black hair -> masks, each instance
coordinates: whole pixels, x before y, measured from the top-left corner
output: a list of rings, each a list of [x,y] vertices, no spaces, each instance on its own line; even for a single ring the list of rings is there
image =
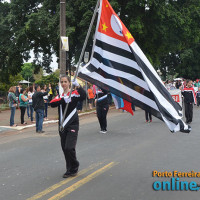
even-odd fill
[[[35,89],[37,92],[37,88],[41,86],[38,84],[35,85]]]
[[[25,89],[21,88],[20,93],[21,94],[23,94],[24,90]]]
[[[186,81],[186,85],[187,84],[191,81],[193,80],[187,79]]]

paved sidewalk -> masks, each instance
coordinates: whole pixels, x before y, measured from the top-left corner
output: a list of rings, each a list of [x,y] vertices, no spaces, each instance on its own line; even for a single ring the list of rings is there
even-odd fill
[[[27,111],[26,110],[25,117],[25,122],[27,122],[26,126],[21,124],[20,115],[21,114],[20,109],[16,109],[14,121],[17,126],[18,127],[10,127],[9,120],[10,122],[10,110],[1,111],[0,114],[0,134],[10,130],[13,131],[17,131],[35,126],[35,111],[34,114],[34,122],[32,123],[30,119],[27,115]],[[48,107],[48,120],[44,120],[43,124],[57,123],[58,121],[58,109],[57,107],[55,108]],[[87,115],[88,114],[95,113],[96,111],[95,107],[91,110],[84,111],[85,108],[83,108],[83,110],[80,114],[79,112],[79,116]],[[108,109],[115,109],[115,106],[113,105]],[[138,109],[137,107],[136,110]]]
[[[6,111],[1,111],[0,114],[0,126],[9,126],[10,124],[9,125],[10,117],[10,110],[4,110]],[[51,120],[57,120],[58,118],[58,113],[57,108],[53,108],[49,107],[48,110],[48,119]],[[15,125],[16,124],[19,126],[23,126],[25,125],[21,125],[20,114],[20,109],[16,109],[14,121],[15,121]],[[25,117],[25,122],[27,122],[27,125],[31,125],[32,124],[30,118],[28,118],[27,113],[27,112],[26,110]],[[35,120],[35,112],[33,115],[34,117],[34,122]]]
[[[21,124],[20,115],[20,109],[16,109],[14,121],[15,121],[15,124],[17,124],[17,127],[10,127],[9,120],[10,122],[10,110],[1,111],[0,114],[0,132],[2,132],[8,129],[21,130],[25,128],[34,127],[35,125],[35,112],[34,115],[34,123],[31,122],[30,118],[28,118],[27,113],[27,111],[26,110],[25,117],[25,122],[27,122],[27,125],[23,125]],[[58,108],[53,108],[49,107],[48,110],[48,120],[44,120],[43,124],[54,123],[56,123],[58,120]],[[79,116],[88,114],[96,112],[95,111],[95,107],[94,109],[90,111],[84,112],[79,113]]]

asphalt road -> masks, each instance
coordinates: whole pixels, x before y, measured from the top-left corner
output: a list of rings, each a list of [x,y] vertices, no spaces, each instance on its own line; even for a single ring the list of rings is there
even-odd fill
[[[99,134],[99,125],[95,113],[80,118],[80,128],[77,149],[77,156],[80,162],[80,171],[78,176],[74,178],[63,179],[62,176],[65,171],[65,164],[57,131],[57,124],[46,125],[44,134],[36,134],[34,128],[26,129],[22,131],[12,131],[11,133],[0,135],[0,200],[7,200],[59,199],[68,200],[170,200],[199,200],[199,191],[161,191],[163,190],[155,191],[152,186],[154,182],[158,181],[162,182],[171,180],[171,178],[161,177],[152,177],[152,173],[155,169],[159,172],[171,172],[175,171],[184,172],[200,172],[200,160],[198,155],[200,147],[200,109],[195,108],[194,113],[194,121],[192,124],[192,130],[191,134],[179,133],[172,134],[163,122],[153,117],[153,123],[145,123],[144,116],[144,111],[140,110],[136,111],[134,118],[129,114],[114,110],[110,111],[108,117],[108,134]],[[200,184],[200,178],[180,178],[180,181],[194,181]]]

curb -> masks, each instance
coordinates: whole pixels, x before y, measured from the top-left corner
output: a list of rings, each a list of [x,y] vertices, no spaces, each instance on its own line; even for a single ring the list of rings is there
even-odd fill
[[[32,125],[20,126],[15,127],[5,126],[0,126],[0,128],[12,129],[13,130],[19,130],[17,131],[22,130],[28,128],[34,127],[37,125],[35,124],[30,124]],[[97,112],[95,110],[93,111],[82,113],[77,114],[80,116],[82,116],[90,114]],[[49,121],[44,121],[43,124],[49,124],[56,123],[59,121],[57,120],[51,120]]]
[[[21,130],[29,128],[34,127],[37,125],[35,124],[30,124],[32,125],[20,126],[15,127],[5,126],[0,126],[0,128],[4,128],[7,129],[20,131]],[[91,114],[96,112],[96,109],[88,112],[79,113],[78,116],[80,117],[82,116]],[[59,121],[57,120],[51,120],[49,121],[44,121],[43,124],[49,124],[56,123]],[[114,109],[116,107],[114,106],[110,106],[109,110],[110,109]]]

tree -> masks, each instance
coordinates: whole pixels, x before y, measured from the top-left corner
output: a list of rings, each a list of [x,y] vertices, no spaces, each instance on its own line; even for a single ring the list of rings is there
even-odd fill
[[[200,17],[200,1],[194,0],[110,0],[111,5],[132,34],[143,51],[153,65],[162,69],[164,73],[178,73],[183,76],[192,78],[196,77],[200,70],[199,65],[200,61],[199,52],[200,29],[199,25]],[[28,61],[30,50],[33,50],[35,57],[33,64],[37,66],[37,71],[41,67],[46,70],[47,74],[51,72],[50,65],[54,52],[59,58],[59,14],[60,8],[59,1],[51,0],[15,0],[9,4],[0,2],[0,36],[0,67],[1,71],[0,78],[4,82],[9,80],[8,74],[16,74],[20,72],[23,61]],[[69,54],[70,64],[77,63],[84,41],[93,13],[96,2],[96,0],[89,0],[85,1],[79,0],[68,0],[66,3],[66,31],[69,38],[69,45],[70,49]],[[86,51],[91,51],[92,43],[96,24],[94,24],[87,46]]]
[[[34,80],[33,76],[34,68],[32,64],[33,63],[25,63],[22,67],[21,76],[22,74],[23,79],[27,80],[31,82],[35,81]]]

